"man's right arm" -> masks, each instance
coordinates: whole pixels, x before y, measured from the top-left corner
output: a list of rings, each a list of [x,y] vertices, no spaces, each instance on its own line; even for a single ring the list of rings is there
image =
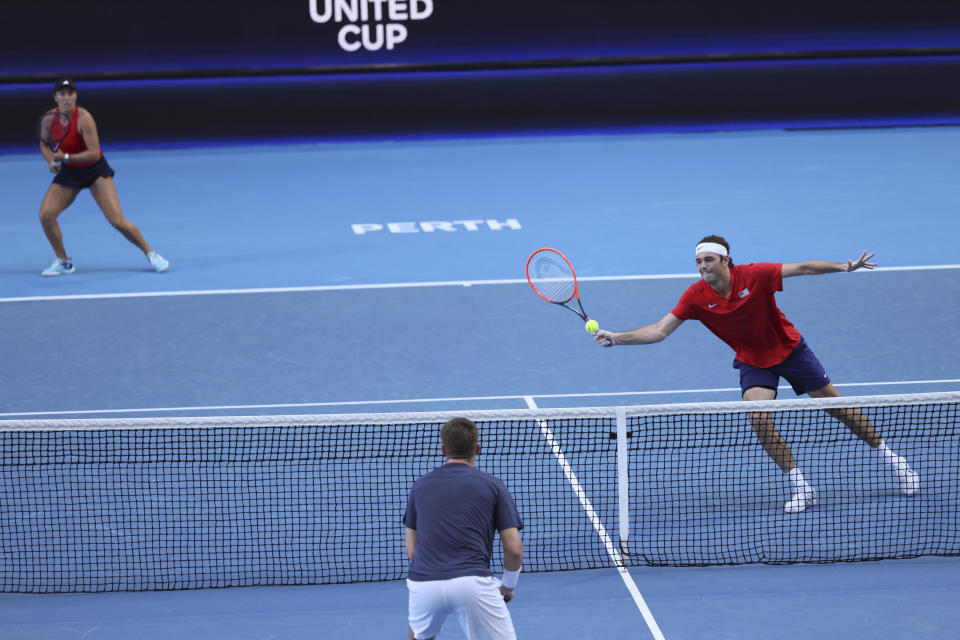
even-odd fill
[[[656,323],[648,325],[632,330],[621,332],[611,332],[600,329],[594,335],[595,341],[603,346],[624,345],[650,344],[662,341],[681,325],[684,321],[669,313]]]
[[[500,531],[500,536],[503,549],[503,564],[505,571],[515,572],[521,570],[523,554],[522,542],[520,538],[518,528],[514,527],[510,527]],[[502,585],[498,588],[507,603],[514,597],[514,588],[509,588]]]
[[[516,571],[520,569],[522,564],[523,552],[522,544],[517,527],[511,527],[500,531],[500,535],[503,548],[504,557],[503,564],[505,569],[511,571]]]

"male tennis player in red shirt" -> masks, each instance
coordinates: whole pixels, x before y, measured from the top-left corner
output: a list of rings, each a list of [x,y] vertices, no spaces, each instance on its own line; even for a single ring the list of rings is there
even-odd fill
[[[656,323],[625,332],[596,331],[593,338],[603,346],[656,343],[665,339],[687,319],[699,320],[735,351],[734,368],[739,370],[743,400],[751,401],[774,400],[781,376],[788,381],[797,395],[807,394],[815,398],[839,396],[822,366],[801,335],[776,306],[773,294],[783,290],[782,279],[788,277],[852,271],[862,268],[873,269],[877,263],[868,262],[875,254],[863,252],[857,260],[844,263],[816,260],[793,263],[761,263],[734,266],[728,243],[721,236],[710,235],[696,245],[696,263],[702,279],[687,289],[674,309]],[[750,413],[753,428],[765,450],[791,480],[794,494],[784,507],[788,513],[798,513],[816,504],[816,491],[805,480],[788,445],[781,436],[767,413]],[[828,414],[841,421],[858,437],[878,452],[882,460],[897,475],[902,493],[914,496],[920,489],[919,477],[901,456],[888,449],[870,421],[858,408],[827,409]]]

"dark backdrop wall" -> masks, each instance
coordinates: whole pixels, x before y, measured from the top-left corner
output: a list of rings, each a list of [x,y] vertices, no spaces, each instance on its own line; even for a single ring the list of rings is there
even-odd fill
[[[338,65],[453,63],[635,56],[833,50],[895,49],[960,46],[960,3],[925,0],[890,2],[841,0],[781,2],[762,0],[169,0],[100,0],[82,3],[62,0],[5,0],[0,32],[4,53],[0,74],[8,77],[41,74],[211,70],[247,68],[256,71]]]
[[[0,103],[0,151],[32,148],[32,122],[49,101],[53,79],[67,74],[80,83],[82,102],[97,115],[107,144],[151,145],[250,139],[309,139],[366,136],[445,135],[449,133],[587,128],[701,128],[955,122],[960,118],[960,2],[770,2],[766,0],[405,0],[100,0],[93,2],[5,0],[0,25]]]

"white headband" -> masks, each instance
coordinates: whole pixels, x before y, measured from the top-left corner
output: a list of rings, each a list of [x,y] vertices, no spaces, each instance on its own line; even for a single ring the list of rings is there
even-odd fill
[[[705,252],[709,252],[716,253],[722,256],[727,256],[728,254],[727,250],[724,246],[717,243],[709,242],[705,242],[697,245],[696,248],[696,255]]]

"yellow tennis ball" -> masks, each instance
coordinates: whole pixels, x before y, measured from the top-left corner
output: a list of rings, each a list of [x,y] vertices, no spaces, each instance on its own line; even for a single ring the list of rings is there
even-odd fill
[[[592,334],[597,332],[599,328],[599,323],[595,320],[590,320],[585,324],[585,328],[587,332]]]

